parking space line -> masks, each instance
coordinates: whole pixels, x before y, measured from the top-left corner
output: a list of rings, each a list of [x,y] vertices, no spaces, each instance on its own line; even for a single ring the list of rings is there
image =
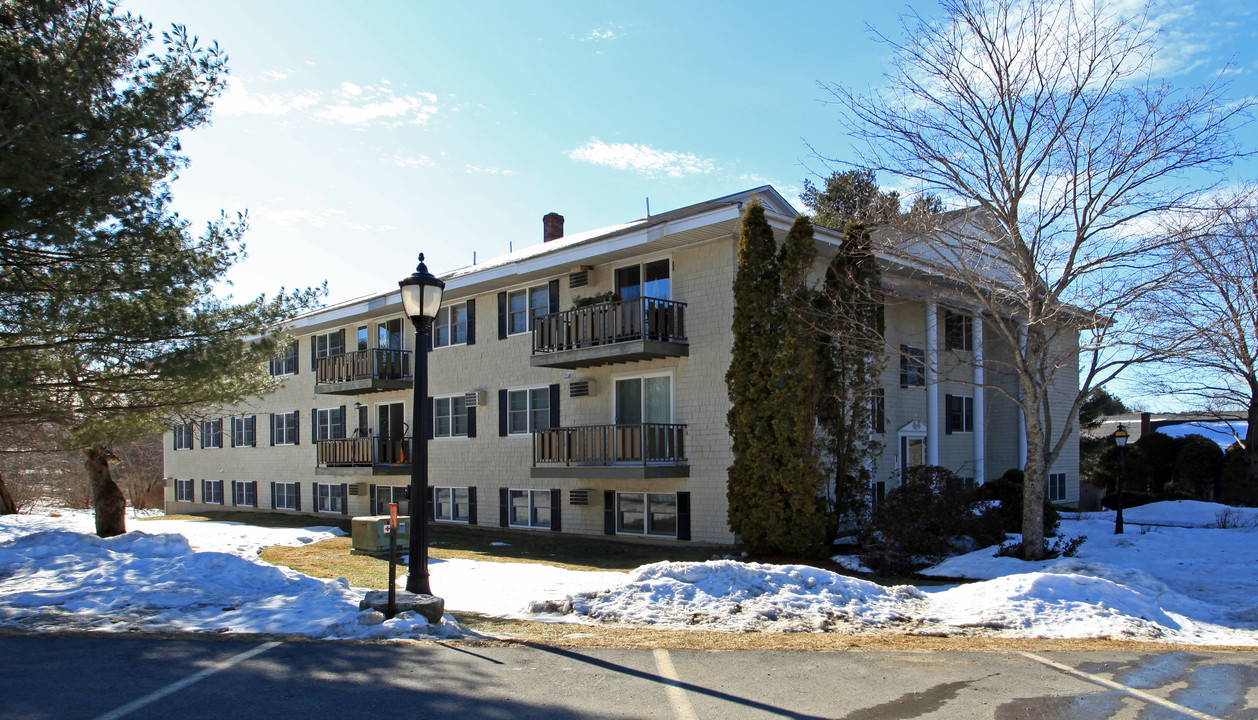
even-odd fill
[[[1019,652],[1023,656],[1063,672],[1125,693],[1144,701],[1164,707],[1200,720],[1221,720],[1221,718],[1197,711],[1132,687],[1075,669],[1069,666],[1029,652]]]
[[[681,681],[671,661],[671,657],[666,649],[658,648],[653,650],[658,675],[666,680],[665,686],[668,699],[677,720],[698,720],[684,690],[680,685]]]
[[[196,673],[93,719],[96,720],[117,720],[164,697],[195,683],[209,676],[245,661],[283,643],[279,641],[270,641],[210,666]]]

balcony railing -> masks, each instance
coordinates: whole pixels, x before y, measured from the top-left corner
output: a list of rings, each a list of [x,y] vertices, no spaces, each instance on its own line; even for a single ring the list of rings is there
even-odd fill
[[[686,465],[684,446],[685,425],[657,423],[603,425],[552,428],[534,431],[534,465],[593,466],[640,465]]]
[[[405,380],[411,378],[410,361],[410,351],[383,349],[370,349],[350,352],[318,358],[316,365],[316,384],[346,383],[363,380]]]
[[[685,328],[685,304],[663,299],[640,297],[613,302],[594,304],[535,318],[533,330],[533,354],[562,352],[635,341],[651,341],[680,344],[687,343]]]
[[[411,439],[407,437],[400,438],[359,437],[316,441],[318,467],[397,467],[409,465]]]

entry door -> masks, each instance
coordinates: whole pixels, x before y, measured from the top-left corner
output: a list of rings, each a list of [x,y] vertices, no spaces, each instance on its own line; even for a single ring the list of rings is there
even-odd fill
[[[616,399],[615,422],[619,427],[617,433],[620,442],[622,459],[631,461],[668,459],[673,445],[672,430],[668,425],[672,422],[671,376],[650,377],[616,380]]]
[[[909,468],[925,465],[925,452],[926,438],[921,436],[900,436],[901,477],[902,483]]]
[[[405,462],[405,438],[407,427],[404,421],[404,402],[377,405],[378,462],[382,464],[401,464]]]

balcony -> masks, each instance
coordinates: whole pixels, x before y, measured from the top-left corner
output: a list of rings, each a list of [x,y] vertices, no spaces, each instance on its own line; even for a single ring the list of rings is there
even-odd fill
[[[409,475],[411,470],[409,461],[411,438],[357,437],[316,441],[317,460],[316,475],[351,477],[370,476]]]
[[[379,349],[368,349],[317,358],[316,364],[315,393],[338,395],[357,395],[396,390],[408,390],[412,388],[413,380],[410,367],[410,351]]]
[[[688,356],[688,343],[685,332],[685,304],[656,298],[634,298],[625,300],[590,305],[535,318],[533,330],[533,353],[529,361],[533,367],[574,369],[660,358]]]
[[[533,435],[533,465],[531,476],[535,478],[644,479],[667,478],[688,478],[690,473],[684,450],[684,424],[645,423],[640,424],[602,425],[553,428],[535,431]]]

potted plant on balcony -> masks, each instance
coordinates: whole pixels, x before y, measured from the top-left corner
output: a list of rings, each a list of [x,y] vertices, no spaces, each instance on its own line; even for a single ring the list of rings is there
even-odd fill
[[[574,309],[588,306],[618,302],[622,300],[620,294],[614,291],[608,291],[589,296],[579,297],[575,299],[573,305]]]

